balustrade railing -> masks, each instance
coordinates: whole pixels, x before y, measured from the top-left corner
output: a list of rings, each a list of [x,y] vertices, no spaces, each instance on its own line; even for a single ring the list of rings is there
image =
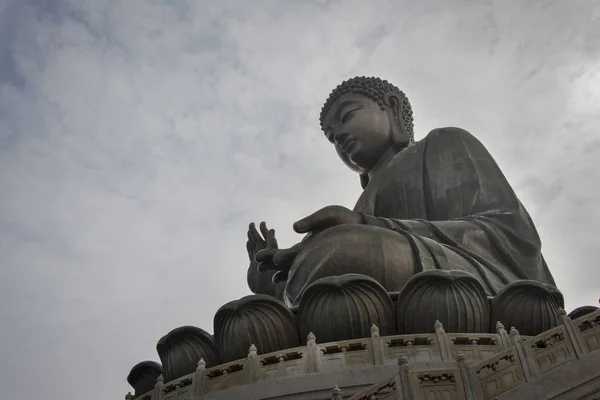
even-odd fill
[[[159,377],[153,390],[136,398],[135,400],[192,400],[201,395],[233,387],[267,380],[346,368],[396,364],[400,360],[400,371],[386,380],[352,397],[353,400],[394,398],[396,392],[401,391],[404,399],[437,398],[491,399],[507,391],[535,380],[551,370],[600,348],[600,310],[572,320],[560,309],[558,326],[534,337],[523,337],[513,327],[508,333],[502,324],[498,323],[494,334],[446,333],[438,321],[432,334],[380,336],[377,326],[371,327],[371,337],[328,343],[319,343],[313,334],[308,334],[306,346],[288,349],[262,355],[254,345],[250,347],[247,358],[208,368],[201,358],[195,372],[166,383]],[[332,399],[343,398],[337,386],[332,393]],[[410,371],[409,364],[417,367],[414,371]],[[428,369],[418,368],[426,362]],[[126,399],[133,400],[133,395],[127,394]]]

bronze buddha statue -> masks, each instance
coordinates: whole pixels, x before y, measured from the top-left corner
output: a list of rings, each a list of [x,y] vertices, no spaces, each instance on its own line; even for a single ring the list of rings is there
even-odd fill
[[[488,298],[495,298],[512,283],[520,282],[507,296],[512,298],[504,308],[523,307],[531,290],[545,292],[551,302],[562,305],[562,299],[541,253],[541,242],[533,222],[489,152],[472,134],[460,128],[442,128],[433,130],[422,140],[415,142],[413,138],[413,114],[407,96],[395,86],[378,78],[357,77],[346,81],[333,90],[322,109],[320,118],[321,128],[343,162],[359,175],[364,190],[353,210],[340,206],[328,206],[293,224],[295,232],[307,234],[303,241],[288,249],[278,249],[273,230],[261,224],[262,237],[252,223],[249,230],[247,247],[251,260],[247,278],[252,291],[282,298],[289,307],[297,306],[304,292],[314,282],[323,278],[354,274],[372,278],[390,293],[401,292],[409,280],[432,286],[443,276],[474,279]],[[426,291],[435,297],[434,287]]]
[[[523,336],[537,335],[557,325],[564,301],[542,256],[540,239],[531,218],[486,148],[470,132],[457,128],[435,129],[419,142],[414,142],[412,109],[407,97],[396,86],[377,78],[357,77],[344,82],[331,93],[321,112],[321,128],[343,162],[360,176],[363,191],[353,210],[338,205],[325,207],[295,223],[294,231],[306,235],[302,241],[288,249],[279,249],[274,231],[261,222],[259,230],[250,223],[247,246],[250,262],[247,275],[249,287],[254,294],[226,303],[214,314],[214,335],[196,327],[185,326],[174,329],[159,340],[157,347],[163,366],[148,361],[135,365],[128,379],[138,394],[148,390],[159,373],[172,380],[199,370],[271,352],[276,360],[298,356],[303,350],[291,351],[298,346],[380,336],[403,335],[421,334],[444,328],[447,333],[494,333],[497,326],[516,327]],[[569,315],[576,318],[599,309],[590,306],[577,308]],[[236,371],[240,364],[232,363],[228,370]]]

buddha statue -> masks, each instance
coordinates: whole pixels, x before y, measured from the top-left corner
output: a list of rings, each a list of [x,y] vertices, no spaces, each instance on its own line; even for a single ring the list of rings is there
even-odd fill
[[[249,225],[247,247],[250,263],[247,273],[248,284],[253,294],[226,303],[214,314],[213,334],[194,326],[177,327],[160,339],[156,348],[164,365],[144,361],[133,367],[128,379],[138,394],[150,390],[159,373],[169,381],[225,363],[210,375],[236,373],[259,354],[271,354],[259,362],[279,371],[296,366],[281,366],[280,361],[305,359],[310,371],[315,351],[331,354],[364,349],[376,342],[355,339],[385,337],[390,346],[432,345],[431,332],[459,333],[466,338],[471,333],[493,333],[504,326],[517,328],[521,337],[537,335],[557,325],[565,303],[542,256],[540,239],[531,218],[488,151],[472,134],[460,128],[436,128],[419,141],[413,138],[413,113],[406,95],[395,86],[378,78],[359,77],[347,80],[333,90],[322,109],[320,118],[321,128],[344,164],[359,175],[363,191],[352,211],[340,205],[329,205],[294,223],[293,230],[306,236],[291,248],[279,249],[274,230],[263,223]],[[595,311],[598,307],[583,306],[568,315],[575,319]],[[250,374],[260,373],[250,366]]]
[[[296,222],[292,229],[306,237],[291,248],[278,249],[275,232],[262,223],[258,231],[253,223],[249,227],[247,247],[251,262],[248,271],[248,283],[253,292],[279,297],[291,308],[298,306],[304,293],[317,281],[350,274],[373,279],[401,302],[405,320],[416,329],[413,320],[434,307],[456,308],[449,313],[472,322],[478,318],[515,317],[515,311],[529,308],[534,315],[525,314],[517,321],[547,321],[530,328],[531,332],[552,326],[552,315],[563,302],[541,252],[541,242],[532,220],[493,158],[480,141],[463,129],[451,127],[433,130],[420,141],[414,141],[412,108],[406,95],[394,85],[378,78],[357,77],[344,82],[332,91],[321,111],[320,124],[325,137],[334,147],[342,162],[359,175],[363,191],[353,210],[337,205],[327,206]],[[461,304],[468,308],[476,301],[470,297],[479,298],[477,312],[461,310]]]

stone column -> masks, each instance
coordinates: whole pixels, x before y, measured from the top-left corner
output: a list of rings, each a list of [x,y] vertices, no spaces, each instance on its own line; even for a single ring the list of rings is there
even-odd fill
[[[248,354],[247,359],[248,357],[248,367],[249,371],[247,371],[247,377],[248,383],[253,383],[258,381],[259,371],[260,366],[257,353],[257,349],[255,345],[251,344],[249,348]]]
[[[163,387],[164,383],[164,379],[163,375],[159,375],[157,378],[156,383],[151,395],[151,400],[160,400],[162,395]]]
[[[337,385],[332,389],[332,393],[331,400],[342,400],[342,392],[340,388]]]
[[[379,328],[374,324],[373,324],[370,331],[371,335],[371,344],[372,344],[371,348],[373,356],[373,361],[374,365],[384,365],[386,360],[383,349],[383,344],[380,335]]]
[[[395,380],[396,386],[396,391],[398,395],[398,400],[416,400],[415,392],[407,356],[401,356],[398,361],[399,368],[399,372],[396,376]]]
[[[499,321],[497,321],[496,326],[496,330],[499,337],[499,342],[502,348],[504,349],[508,349],[511,345],[510,337],[509,336],[503,324]]]
[[[192,387],[192,392],[194,396],[199,396],[202,394],[202,390],[204,377],[204,372],[206,368],[206,363],[204,358],[200,358],[197,364],[196,372],[194,373]]]
[[[443,325],[440,321],[436,321],[434,325],[436,340],[438,344],[441,358],[442,361],[448,361],[452,360],[452,349],[449,343],[449,340],[444,330]]]
[[[316,342],[316,337],[311,331],[307,336],[307,346],[305,356],[305,361],[306,373],[313,373],[318,372],[318,368],[320,353],[318,352],[318,348]]]
[[[586,352],[586,348],[582,340],[579,329],[575,326],[573,322],[564,309],[559,309],[557,312],[557,316],[559,321],[564,327],[567,335],[574,349],[576,358],[581,358]]]
[[[466,362],[466,356],[463,354],[458,354],[456,358],[462,383],[462,385],[465,397],[466,400],[477,400],[475,386],[474,388],[471,372]]]
[[[530,353],[525,347],[525,346],[518,330],[512,327],[509,334],[511,339],[512,345],[515,347],[523,369],[526,381],[530,382],[534,380],[538,374],[534,364],[536,362],[529,357]]]

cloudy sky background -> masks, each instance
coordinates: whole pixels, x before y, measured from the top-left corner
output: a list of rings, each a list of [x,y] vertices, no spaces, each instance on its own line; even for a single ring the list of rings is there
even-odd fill
[[[190,324],[212,331],[212,315],[223,303],[247,294],[245,237],[248,222],[266,220],[276,231],[282,246],[298,241],[290,226],[294,221],[328,204],[353,206],[360,193],[359,178],[345,168],[319,130],[318,112],[329,91],[343,80],[356,75],[375,75],[392,81],[407,93],[414,107],[417,139],[438,126],[459,126],[472,132],[489,148],[534,219],[544,243],[544,254],[570,309],[586,304],[597,305],[600,289],[597,251],[600,234],[600,4],[599,0],[477,1],[319,1],[0,0],[0,386],[6,399],[120,399],[130,390],[124,378],[137,361],[155,359],[155,341],[174,327]]]

